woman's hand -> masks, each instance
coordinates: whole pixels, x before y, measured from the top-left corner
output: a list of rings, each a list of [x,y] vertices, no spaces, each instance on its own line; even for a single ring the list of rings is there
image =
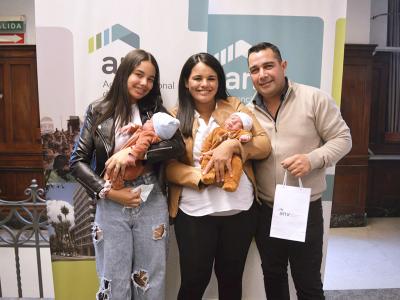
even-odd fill
[[[140,194],[141,194],[141,190],[140,188],[136,189],[131,187],[125,187],[123,188],[118,190],[112,189],[107,193],[107,198],[108,198],[126,207],[137,207],[140,205],[141,201]]]
[[[208,173],[211,168],[214,168],[216,177],[216,182],[218,183],[224,180],[225,167],[232,177],[232,170],[231,163],[233,154],[241,152],[239,146],[240,142],[235,139],[228,139],[220,144],[219,146],[212,150],[206,152],[201,155],[204,156],[211,156],[210,160],[203,171],[203,175],[204,174]]]
[[[122,179],[124,175],[126,167],[128,166],[130,161],[129,158],[130,152],[130,148],[128,147],[129,148],[122,149],[111,156],[105,163],[107,177],[114,181],[116,180],[119,175]]]

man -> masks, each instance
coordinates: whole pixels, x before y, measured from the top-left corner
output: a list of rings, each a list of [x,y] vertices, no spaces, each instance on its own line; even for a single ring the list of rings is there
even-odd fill
[[[351,139],[350,130],[342,118],[338,108],[330,96],[318,89],[290,81],[286,77],[287,62],[282,59],[279,49],[273,44],[263,42],[251,47],[248,52],[248,64],[252,80],[257,93],[249,106],[269,135],[272,146],[272,152],[266,160],[254,161],[254,168],[257,180],[258,195],[262,203],[261,216],[256,237],[256,241],[262,262],[265,288],[268,300],[282,300],[289,299],[287,268],[289,261],[292,275],[299,299],[324,299],[320,270],[322,260],[323,226],[321,195],[326,188],[325,175],[325,168],[333,165],[351,149]],[[274,196],[276,184],[282,184],[286,168],[288,175],[288,185],[298,185],[297,181],[300,176],[304,186],[312,189],[305,243],[269,237]]]

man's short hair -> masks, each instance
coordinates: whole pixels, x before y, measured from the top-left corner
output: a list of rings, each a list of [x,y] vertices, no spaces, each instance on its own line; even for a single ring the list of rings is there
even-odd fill
[[[261,42],[249,48],[248,53],[248,57],[253,53],[263,51],[261,50],[271,49],[279,61],[283,61],[282,60],[281,54],[279,48],[275,45],[271,43],[267,42]]]

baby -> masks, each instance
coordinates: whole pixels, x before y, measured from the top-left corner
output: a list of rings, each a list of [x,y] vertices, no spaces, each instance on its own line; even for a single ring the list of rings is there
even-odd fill
[[[228,139],[237,139],[243,143],[247,142],[253,137],[250,131],[252,127],[252,120],[250,116],[242,112],[236,112],[231,114],[224,124],[224,127],[217,127],[210,133],[204,141],[202,147],[202,154],[210,150],[214,149],[224,141]],[[239,155],[233,155],[231,165],[232,163],[232,178],[227,170],[225,173],[222,188],[227,191],[232,192],[237,189],[241,175],[243,171],[243,163]],[[215,171],[213,168],[206,174],[202,175],[201,181],[205,184],[211,184],[215,183]],[[204,170],[210,159],[210,156],[203,156],[201,163],[201,169]]]
[[[147,151],[151,144],[159,143],[162,140],[166,140],[171,138],[179,127],[180,123],[178,119],[174,118],[166,113],[158,112],[153,115],[152,118],[145,122],[142,126],[130,123],[119,130],[121,134],[131,134],[131,136],[125,144],[120,148],[123,149],[130,147],[131,151],[128,160],[128,166],[123,177],[118,176],[117,180],[111,181],[111,187],[114,189],[120,189],[124,187],[124,181],[128,180],[130,181],[135,179],[143,173],[144,169],[142,161],[138,158],[143,156]],[[105,180],[109,180],[107,173],[104,178]]]

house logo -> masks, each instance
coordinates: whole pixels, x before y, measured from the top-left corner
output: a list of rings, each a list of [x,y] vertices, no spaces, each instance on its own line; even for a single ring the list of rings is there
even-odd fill
[[[250,101],[255,91],[253,87],[247,65],[247,51],[252,45],[243,39],[239,39],[215,51],[211,52],[219,61],[224,68],[226,76],[226,86],[229,93],[241,99],[242,102],[246,104]]]
[[[209,14],[207,20],[207,52],[213,54],[220,62],[224,69],[226,76],[226,87],[230,94],[239,98],[245,104],[250,102],[255,93],[248,67],[247,56],[248,49],[253,45],[263,41],[270,42],[279,46],[284,59],[288,60],[289,64],[286,75],[292,80],[320,88],[322,57],[323,33],[323,19],[316,17],[260,15],[235,15]]]
[[[214,54],[214,55],[220,62],[222,66],[232,61],[241,57],[243,57],[247,60],[247,53],[248,49],[252,46],[250,44],[243,40],[239,40],[225,48]]]
[[[215,53],[214,56],[218,59],[225,70],[226,76],[226,86],[228,90],[231,94],[236,96],[240,98],[242,102],[246,104],[250,102],[251,98],[254,93],[254,89],[251,81],[250,74],[247,67],[247,52],[251,45],[251,44],[245,41],[240,39],[231,44]]]
[[[89,38],[88,43],[88,53],[90,54],[101,48],[110,44],[115,41],[120,40],[134,48],[140,48],[140,39],[139,35],[123,26],[119,24],[115,24],[110,27],[104,30]]]

